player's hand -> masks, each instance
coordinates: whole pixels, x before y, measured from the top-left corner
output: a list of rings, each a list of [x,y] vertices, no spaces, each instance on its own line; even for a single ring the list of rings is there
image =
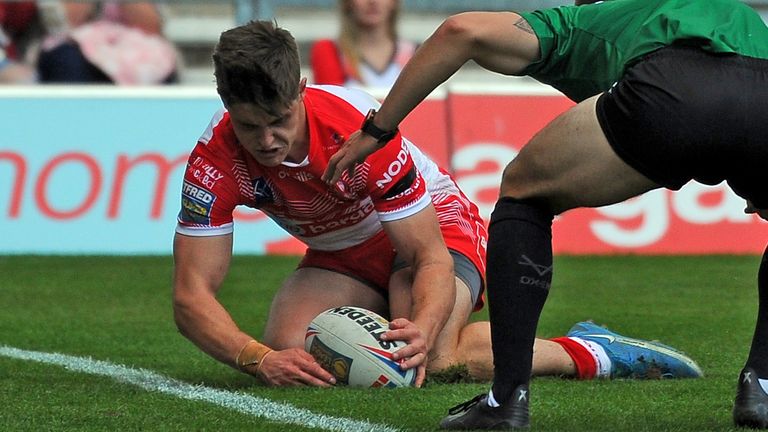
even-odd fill
[[[268,386],[307,386],[329,387],[335,383],[335,378],[320,366],[311,355],[303,350],[295,348],[271,352],[262,359],[262,363],[258,368],[258,375]]]
[[[345,171],[348,173],[349,178],[353,178],[355,173],[355,166],[360,163],[364,162],[366,158],[381,147],[374,138],[358,130],[352,134],[349,138],[335,154],[331,156],[326,169],[322,176],[322,180],[331,185],[335,185],[339,180]]]
[[[413,323],[407,319],[403,318],[398,318],[391,321],[389,325],[390,330],[381,335],[382,340],[389,340],[404,341],[407,345],[400,349],[393,354],[393,359],[400,362],[401,369],[406,369],[417,368],[415,386],[420,388],[426,376],[426,368],[428,357],[428,353],[427,338],[419,328]]]
[[[768,221],[768,209],[759,209],[753,205],[751,201],[747,200],[747,204],[745,209],[744,212],[748,214],[756,214],[762,218]]]

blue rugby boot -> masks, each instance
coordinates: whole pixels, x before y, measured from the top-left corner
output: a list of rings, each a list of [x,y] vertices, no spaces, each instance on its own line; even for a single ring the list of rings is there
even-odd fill
[[[631,338],[618,334],[591,322],[581,322],[574,325],[567,334],[568,337],[578,338],[602,347],[611,362],[610,371],[610,378],[645,378],[649,379],[670,378],[697,378],[703,376],[703,372],[695,361],[678,350],[658,342]]]
[[[522,384],[516,387],[509,401],[498,407],[492,407],[487,404],[488,394],[481,394],[470,400],[450,409],[448,416],[444,417],[440,423],[440,429],[451,430],[516,430],[529,428],[529,402],[528,385]]]
[[[768,396],[760,384],[756,373],[750,368],[746,368],[741,371],[737,388],[737,393],[733,410],[733,419],[736,426],[757,429],[764,429],[768,428]]]

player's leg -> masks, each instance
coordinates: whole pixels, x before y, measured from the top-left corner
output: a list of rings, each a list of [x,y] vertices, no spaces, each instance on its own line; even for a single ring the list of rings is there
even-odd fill
[[[490,325],[488,321],[468,322],[481,290],[481,277],[470,261],[456,252],[452,252],[455,262],[455,267],[460,272],[465,272],[465,277],[455,277],[456,298],[452,313],[436,340],[435,345],[429,354],[428,373],[442,372],[453,367],[465,367],[473,380],[487,381],[493,378],[493,363],[490,334]],[[578,376],[574,359],[562,344],[547,339],[535,339],[533,375],[554,375],[566,377]],[[389,297],[392,317],[410,316],[411,300],[410,288],[412,281],[411,268],[404,268],[395,272],[390,282]],[[584,362],[590,362],[591,369],[595,369],[595,361],[583,347],[582,358]]]
[[[528,424],[528,385],[532,370],[533,348],[538,320],[547,297],[552,278],[551,225],[554,215],[577,206],[595,206],[614,203],[652,189],[658,186],[631,168],[615,154],[604,135],[597,119],[595,108],[597,96],[579,104],[557,118],[534,137],[505,170],[501,187],[501,195],[490,220],[487,262],[487,285],[494,357],[494,377],[492,390],[487,397],[479,398],[474,405],[459,407],[440,424],[444,428],[491,428],[499,426],[523,427]]]
[[[384,294],[387,286],[395,253],[385,233],[382,231],[362,243],[343,250],[333,251],[324,251],[309,249],[294,273],[286,279],[273,299],[265,330],[265,343],[275,349],[302,348],[307,327],[311,320],[321,312],[329,308],[348,305],[365,308],[386,316],[388,312],[388,303]]]
[[[614,152],[603,134],[595,114],[596,96],[581,103],[556,119],[523,148],[517,158],[511,162],[505,171],[501,188],[501,197],[493,213],[489,233],[488,260],[488,292],[494,335],[494,350],[497,366],[493,394],[500,402],[507,400],[516,386],[527,382],[533,338],[541,310],[547,297],[552,275],[551,224],[554,215],[575,207],[610,204],[639,194],[658,186],[625,164]]]
[[[388,309],[387,302],[382,293],[361,281],[340,273],[320,268],[304,267],[296,270],[291,276],[287,278],[273,299],[265,329],[263,342],[274,349],[303,348],[307,326],[315,316],[327,309],[347,305],[352,305],[364,308],[386,315]]]
[[[759,307],[757,322],[748,359],[744,368],[739,375],[736,398],[733,411],[734,422],[737,426],[764,429],[768,428],[768,247],[763,255],[758,275]]]

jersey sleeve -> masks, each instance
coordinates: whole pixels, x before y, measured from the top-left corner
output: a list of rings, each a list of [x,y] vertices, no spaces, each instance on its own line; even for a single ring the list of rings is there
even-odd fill
[[[369,171],[367,184],[368,192],[371,197],[380,220],[384,222],[398,220],[417,213],[429,205],[431,201],[424,178],[416,166],[410,152],[410,143],[399,134],[383,148],[371,155],[367,161]]]
[[[233,211],[240,201],[238,188],[231,168],[232,164],[227,162],[232,160],[227,153],[225,148],[215,134],[213,124],[208,129],[191,153],[186,166],[181,191],[181,208],[177,218],[176,233],[192,236],[212,236],[233,233]]]

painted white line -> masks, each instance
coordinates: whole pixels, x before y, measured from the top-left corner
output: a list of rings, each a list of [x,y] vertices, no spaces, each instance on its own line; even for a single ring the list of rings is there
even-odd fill
[[[275,422],[291,424],[312,428],[337,431],[382,432],[397,432],[398,429],[385,425],[319,414],[284,403],[280,403],[246,394],[221,390],[199,385],[194,385],[173,379],[145,369],[138,369],[98,360],[55,353],[49,353],[23,350],[0,344],[0,356],[33,361],[61,366],[68,370],[113,378],[117,381],[134,385],[146,390],[158,392],[190,400],[204,401],[243,413]]]

